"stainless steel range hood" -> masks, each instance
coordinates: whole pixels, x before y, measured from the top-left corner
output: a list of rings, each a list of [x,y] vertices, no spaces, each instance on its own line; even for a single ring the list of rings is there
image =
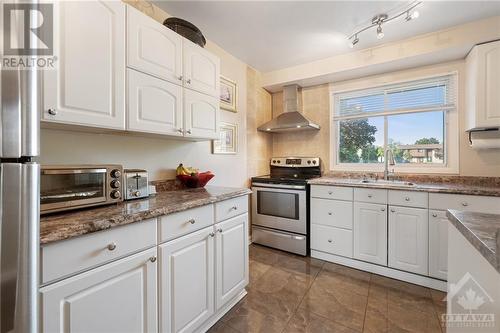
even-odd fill
[[[284,110],[282,114],[274,118],[270,121],[258,127],[259,131],[269,132],[273,133],[291,131],[314,130],[319,130],[320,126],[311,121],[302,114],[299,110],[299,97],[298,92],[299,86],[295,84],[293,85],[284,86],[283,97],[283,106]]]

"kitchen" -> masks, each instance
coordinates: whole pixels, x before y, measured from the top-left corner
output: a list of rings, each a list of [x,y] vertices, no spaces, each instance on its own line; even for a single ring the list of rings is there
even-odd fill
[[[439,332],[499,332],[500,306],[500,109],[500,2],[269,2],[100,1],[25,3],[2,2],[1,169],[1,283],[0,332]],[[26,65],[35,58],[38,68]]]

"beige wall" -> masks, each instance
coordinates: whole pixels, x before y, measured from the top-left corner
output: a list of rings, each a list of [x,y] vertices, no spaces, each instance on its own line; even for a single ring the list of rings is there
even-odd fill
[[[262,88],[262,81],[261,74],[252,68],[248,67],[247,72],[247,163],[247,170],[248,178],[255,176],[269,174],[269,161],[272,156],[272,137],[269,133],[265,133],[257,131],[257,127],[268,121],[272,118],[272,109],[271,94]]]
[[[211,142],[193,142],[181,141],[165,138],[157,138],[141,137],[122,134],[95,134],[66,131],[43,129],[41,135],[41,164],[95,163],[118,163],[131,168],[144,168],[149,171],[151,180],[166,179],[175,177],[175,168],[179,162],[205,170],[212,170],[217,175],[210,184],[225,186],[245,186],[247,178],[247,65],[223,50],[212,42],[208,41],[206,48],[221,58],[221,74],[236,82],[238,87],[237,105],[238,113],[221,111],[221,121],[236,123],[238,127],[238,153],[234,155],[212,155],[211,150]],[[127,1],[161,23],[168,15],[164,11],[144,1]]]
[[[366,77],[354,80],[332,83],[330,88],[337,91],[357,89],[400,81],[411,80],[416,78],[457,71],[459,84],[458,91],[459,134],[459,163],[460,175],[467,176],[500,176],[500,152],[496,150],[488,150],[480,151],[471,149],[468,144],[467,135],[464,128],[465,116],[465,81],[464,60],[448,63],[389,73],[388,74]],[[317,155],[321,157],[324,164],[324,170],[329,170],[330,162],[330,125],[329,114],[330,110],[329,89],[327,85],[322,85],[302,89],[304,113],[309,117],[320,124],[322,128],[319,132],[299,132],[287,134],[273,134],[273,155],[288,155],[292,154],[309,155]],[[275,116],[282,112],[282,93],[273,93],[273,112]]]

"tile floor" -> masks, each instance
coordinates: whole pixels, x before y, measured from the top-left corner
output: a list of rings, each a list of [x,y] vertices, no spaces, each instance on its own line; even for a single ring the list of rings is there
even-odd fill
[[[257,245],[250,245],[250,282],[247,288],[249,294],[210,329],[209,333],[284,332],[309,332],[313,333],[332,332],[444,332],[439,320],[440,314],[445,312],[446,304],[443,300],[445,293],[315,259],[297,256]]]

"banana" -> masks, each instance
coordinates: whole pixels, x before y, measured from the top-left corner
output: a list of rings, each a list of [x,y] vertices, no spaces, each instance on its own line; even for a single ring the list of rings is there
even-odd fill
[[[182,163],[180,164],[179,165],[176,170],[176,174],[179,175],[190,175],[190,174],[183,165]]]

